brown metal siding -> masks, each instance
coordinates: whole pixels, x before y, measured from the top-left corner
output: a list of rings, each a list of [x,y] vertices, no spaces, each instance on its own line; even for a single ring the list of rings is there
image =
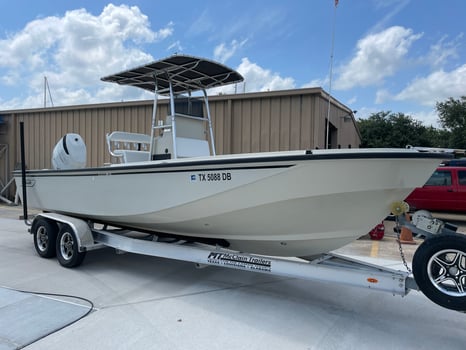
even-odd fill
[[[231,136],[233,140],[232,153],[238,153],[308,149],[319,147],[324,148],[324,136],[325,119],[315,117],[314,108],[316,96],[303,94],[275,97],[262,97],[243,99],[233,101],[232,114],[233,115]],[[313,132],[319,130],[322,134],[322,138]]]
[[[61,110],[55,111],[22,113],[15,116],[15,124],[24,121],[25,131],[25,149],[28,168],[51,168],[51,156],[54,146],[65,133],[79,133],[85,141],[87,148],[88,166],[97,166],[111,161],[106,145],[105,134],[117,130],[145,133],[150,131],[149,124],[151,120],[152,106],[147,104],[142,106],[97,108],[92,108],[72,110]],[[19,138],[17,138],[15,148],[15,158],[19,163]]]
[[[228,116],[226,112],[226,101],[222,103],[215,103],[210,105],[214,135],[218,135],[215,139],[215,146],[217,154],[222,154],[226,152],[224,151],[229,149],[229,148],[225,141],[230,129],[229,120]]]

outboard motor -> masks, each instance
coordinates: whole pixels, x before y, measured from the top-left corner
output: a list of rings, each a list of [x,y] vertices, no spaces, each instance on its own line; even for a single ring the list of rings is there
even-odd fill
[[[84,168],[86,164],[86,146],[82,137],[78,134],[69,133],[64,135],[57,143],[54,148],[52,156],[52,163],[53,169],[75,169]]]

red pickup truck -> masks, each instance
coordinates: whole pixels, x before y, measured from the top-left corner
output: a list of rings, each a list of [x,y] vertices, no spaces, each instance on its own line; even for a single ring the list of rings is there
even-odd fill
[[[452,166],[444,166],[438,168],[432,175],[423,187],[415,189],[405,200],[409,205],[411,210],[421,210],[449,212],[459,212],[466,213],[466,167]]]

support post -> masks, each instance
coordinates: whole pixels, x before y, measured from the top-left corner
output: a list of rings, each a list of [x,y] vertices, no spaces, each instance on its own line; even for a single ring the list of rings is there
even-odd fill
[[[22,120],[20,123],[20,135],[21,157],[21,162],[22,184],[22,192],[23,198],[22,196],[23,211],[24,221],[26,225],[30,226],[30,224],[28,220],[27,199],[26,178],[26,165],[25,156],[24,133],[24,123]]]
[[[207,93],[205,89],[203,89],[204,99],[207,113],[209,130],[211,144],[212,154],[214,157],[216,154],[215,145],[215,141],[213,133],[212,123],[211,119],[210,110]]]
[[[173,89],[172,82],[170,78],[168,79],[169,83],[170,96],[171,122],[172,135],[173,145],[173,158],[176,159],[178,158],[177,155],[176,132],[175,111],[175,107]]]
[[[151,138],[149,150],[149,160],[152,160],[153,154],[155,153],[154,146],[155,132],[157,120],[157,111],[158,99],[157,78],[155,72],[154,74],[154,100],[152,114],[152,115]]]

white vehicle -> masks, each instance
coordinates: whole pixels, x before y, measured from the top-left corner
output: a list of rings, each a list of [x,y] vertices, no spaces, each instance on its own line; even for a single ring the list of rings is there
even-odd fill
[[[205,59],[183,55],[174,56],[103,78],[103,80],[155,91],[151,135],[117,132],[107,135],[109,150],[121,163],[94,168],[66,166],[56,169],[15,172],[15,180],[21,196],[30,206],[45,211],[33,224],[32,231],[39,254],[43,256],[58,254],[61,264],[73,267],[83,260],[77,257],[98,242],[113,245],[114,240],[107,241],[103,230],[95,230],[93,225],[97,223],[133,230],[154,233],[159,237],[167,236],[189,242],[206,243],[236,251],[272,256],[299,257],[311,260],[345,245],[363,235],[388,214],[392,203],[405,197],[415,188],[421,186],[444,158],[444,154],[407,149],[365,149],[313,150],[227,155],[216,155],[206,89],[242,81],[240,74],[221,64]],[[59,164],[70,158],[70,164],[83,164],[79,137],[64,137],[57,152],[62,151]],[[170,96],[170,112],[168,116],[157,116],[157,98],[159,94]],[[202,91],[206,116],[193,115],[196,107],[190,96],[197,91]],[[182,110],[178,109],[181,100],[186,103]],[[130,144],[130,148],[121,148],[121,144]],[[465,276],[459,285],[466,285]],[[180,98],[180,94],[187,94],[187,98]],[[73,148],[66,143],[74,141]]]

